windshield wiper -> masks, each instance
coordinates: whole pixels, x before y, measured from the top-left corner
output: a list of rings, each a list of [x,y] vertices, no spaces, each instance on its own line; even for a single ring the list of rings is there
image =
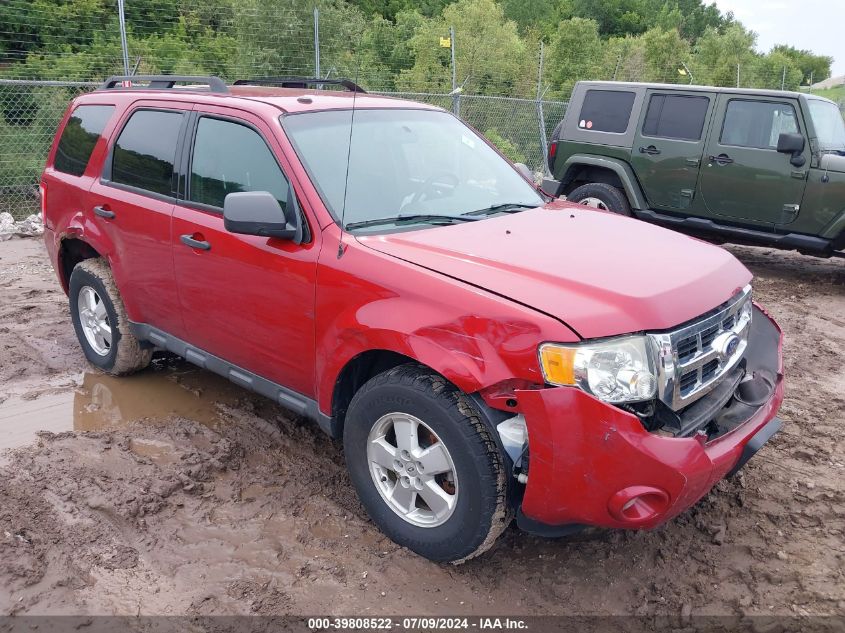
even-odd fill
[[[465,213],[463,216],[482,216],[491,215],[495,213],[516,213],[528,209],[536,208],[541,205],[533,205],[517,203],[498,203],[485,208]]]
[[[437,223],[452,224],[456,222],[462,222],[475,221],[482,218],[468,217],[461,215],[416,214],[409,214],[383,218],[377,218],[356,222],[348,223],[345,228],[348,230],[386,224],[394,224],[398,225],[410,223]]]

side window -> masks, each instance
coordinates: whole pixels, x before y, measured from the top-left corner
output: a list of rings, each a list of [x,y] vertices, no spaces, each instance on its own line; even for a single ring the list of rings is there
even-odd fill
[[[778,139],[781,133],[796,133],[800,132],[793,106],[782,103],[741,100],[731,100],[727,106],[720,142],[724,145],[776,150]]]
[[[642,135],[648,136],[682,140],[697,141],[701,139],[710,100],[707,96],[663,95],[653,95],[650,100],[642,128]]]
[[[579,117],[578,125],[579,129],[603,132],[624,133],[627,129],[635,98],[635,93],[627,91],[601,90],[587,90]]]
[[[178,134],[181,126],[183,115],[177,112],[150,110],[137,110],[129,119],[118,138],[113,151],[111,181],[168,196],[173,196],[175,191],[174,178],[174,164]]]
[[[63,131],[58,144],[53,167],[58,171],[80,177],[84,172],[95,146],[114,110],[114,106],[104,105],[81,105],[74,110]]]
[[[222,208],[226,195],[230,193],[252,191],[269,191],[278,201],[284,210],[287,203],[288,182],[265,141],[257,132],[248,126],[226,120],[204,117],[199,120],[194,144],[190,180],[190,201]]]

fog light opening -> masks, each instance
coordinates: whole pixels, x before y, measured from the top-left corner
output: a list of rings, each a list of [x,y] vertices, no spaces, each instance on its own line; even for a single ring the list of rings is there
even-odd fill
[[[648,486],[633,486],[619,491],[611,497],[608,506],[611,515],[619,521],[633,526],[653,519],[665,512],[669,505],[669,497],[667,493],[660,489]]]

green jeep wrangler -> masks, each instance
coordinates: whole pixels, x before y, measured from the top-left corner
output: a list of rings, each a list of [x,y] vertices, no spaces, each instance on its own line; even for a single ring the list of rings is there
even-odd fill
[[[826,99],[794,92],[615,82],[579,82],[575,87],[565,118],[554,131],[549,146],[549,166],[554,178],[545,180],[543,188],[548,194],[653,222],[716,241],[767,245],[824,257],[844,256],[845,242],[845,123],[837,105]]]

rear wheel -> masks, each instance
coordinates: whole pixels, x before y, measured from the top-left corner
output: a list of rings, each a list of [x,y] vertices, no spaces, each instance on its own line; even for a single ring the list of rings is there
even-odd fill
[[[414,364],[408,364],[389,370],[371,379],[357,392],[348,409],[344,431],[344,444],[347,466],[361,501],[372,519],[391,540],[431,560],[446,562],[459,562],[478,555],[490,547],[512,519],[507,492],[508,478],[503,458],[488,428],[470,399],[440,375]]]
[[[618,188],[605,183],[588,183],[575,189],[567,196],[567,200],[591,207],[609,211],[628,216],[632,216],[630,205],[624,192]]]
[[[80,344],[89,362],[106,372],[115,375],[123,375],[132,373],[148,366],[152,356],[152,349],[143,346],[131,332],[126,312],[108,265],[103,258],[83,260],[74,267],[69,282],[69,297],[72,321]]]

